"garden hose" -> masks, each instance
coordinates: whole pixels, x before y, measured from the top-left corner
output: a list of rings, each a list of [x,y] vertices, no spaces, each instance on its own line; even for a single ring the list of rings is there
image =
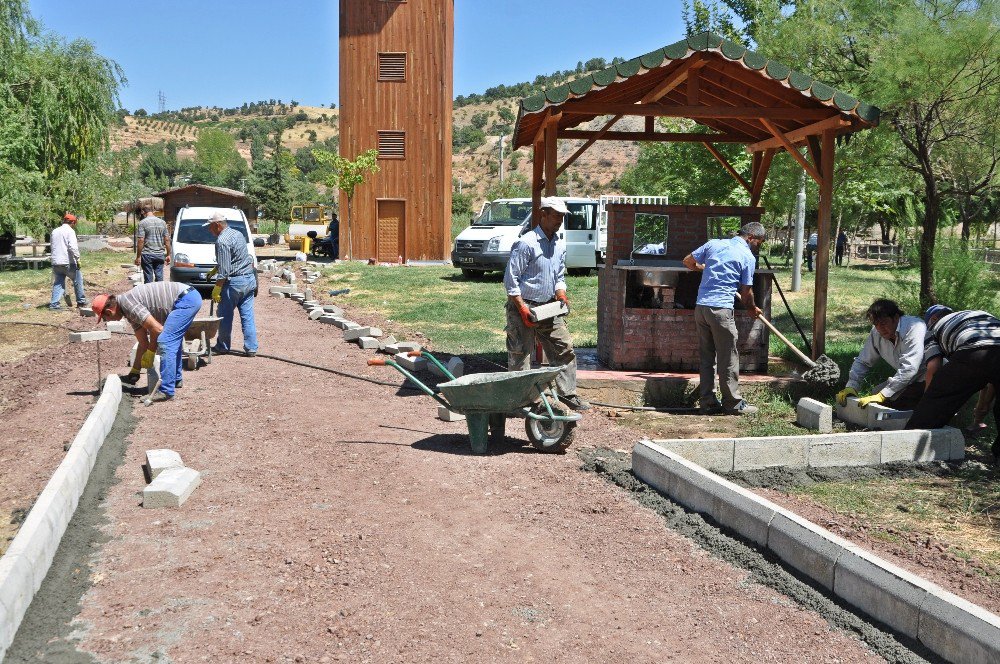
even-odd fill
[[[268,354],[257,353],[256,357],[270,359],[304,367],[332,373],[341,376],[385,386],[394,387],[400,389],[421,392],[418,388],[403,385],[401,386],[397,383],[379,380],[310,363]]]

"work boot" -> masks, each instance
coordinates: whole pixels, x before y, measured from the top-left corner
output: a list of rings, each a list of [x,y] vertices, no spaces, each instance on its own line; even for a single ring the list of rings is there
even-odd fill
[[[741,400],[738,404],[728,411],[726,413],[733,415],[752,415],[758,413],[758,407],[748,404],[745,400]]]
[[[168,395],[160,391],[157,391],[149,398],[144,402],[147,406],[158,403],[162,403],[170,401],[174,399],[174,395]]]
[[[722,405],[717,399],[715,401],[708,404],[699,406],[699,414],[704,415],[716,415],[721,414],[725,411]]]
[[[571,409],[575,411],[585,411],[591,409],[591,405],[587,402],[581,399],[576,395],[560,395],[559,400]]]
[[[135,385],[138,381],[141,375],[141,372],[129,372],[128,374],[120,376],[120,379],[123,384],[131,385]]]

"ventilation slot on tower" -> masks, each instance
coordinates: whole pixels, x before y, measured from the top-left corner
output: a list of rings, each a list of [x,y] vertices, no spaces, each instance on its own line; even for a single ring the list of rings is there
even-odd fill
[[[401,131],[378,131],[378,157],[381,159],[405,159],[405,132]]]
[[[378,55],[378,81],[405,81],[406,77],[406,53],[398,53],[380,52]]]

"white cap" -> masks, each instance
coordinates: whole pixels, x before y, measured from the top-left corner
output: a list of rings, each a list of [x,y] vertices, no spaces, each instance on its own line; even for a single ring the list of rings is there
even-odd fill
[[[551,209],[564,215],[568,214],[569,211],[563,199],[558,197],[553,196],[551,197],[542,197],[540,201],[540,209]]]
[[[216,212],[209,217],[208,221],[202,224],[203,227],[208,226],[213,223],[218,222],[223,223],[227,222],[226,216],[219,212]]]

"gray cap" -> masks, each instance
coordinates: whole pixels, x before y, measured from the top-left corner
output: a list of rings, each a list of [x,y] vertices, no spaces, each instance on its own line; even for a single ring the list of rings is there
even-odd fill
[[[219,222],[220,223],[227,223],[227,219],[222,213],[216,212],[211,215],[207,221],[201,226],[208,226],[213,223]]]

